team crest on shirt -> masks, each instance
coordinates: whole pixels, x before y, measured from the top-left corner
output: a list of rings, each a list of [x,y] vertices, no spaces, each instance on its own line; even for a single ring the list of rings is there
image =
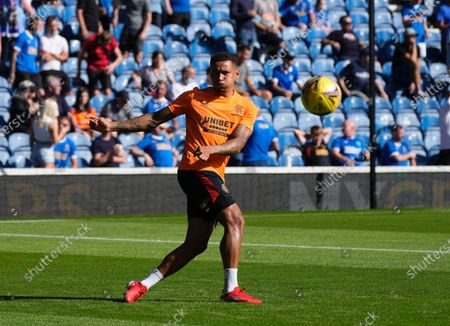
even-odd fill
[[[231,115],[236,116],[242,117],[244,113],[244,107],[238,104],[239,105],[235,105],[234,109],[234,113],[231,113]]]

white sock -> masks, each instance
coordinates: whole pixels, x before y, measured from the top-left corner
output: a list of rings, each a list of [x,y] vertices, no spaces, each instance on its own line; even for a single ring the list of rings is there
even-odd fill
[[[228,293],[234,290],[235,287],[238,287],[238,281],[237,277],[238,269],[236,268],[225,268],[224,271],[224,293]]]
[[[149,274],[149,276],[140,282],[143,285],[148,289],[156,284],[161,281],[164,277],[158,269],[155,269],[154,271]]]

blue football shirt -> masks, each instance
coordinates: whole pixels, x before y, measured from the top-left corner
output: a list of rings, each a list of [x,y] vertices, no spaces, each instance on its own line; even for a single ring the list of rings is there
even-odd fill
[[[65,138],[55,145],[54,150],[55,164],[57,168],[70,168],[71,166],[71,159],[75,157],[76,157],[76,146],[74,142],[70,139],[66,137]]]
[[[25,73],[31,73],[35,74],[39,73],[38,64],[38,57],[40,49],[40,41],[38,36],[36,35],[33,36],[29,31],[25,31],[19,35],[19,36],[16,40],[14,47],[15,50],[19,51],[17,58],[17,62],[16,67],[17,71]]]
[[[356,162],[356,166],[362,165],[362,153],[366,148],[365,144],[360,138],[356,137],[352,138],[352,139],[344,137],[337,137],[333,143],[332,149],[339,149],[339,152],[346,157]],[[344,163],[339,160],[338,165],[344,165]]]
[[[152,157],[155,167],[174,167],[173,150],[171,143],[166,137],[151,134],[147,134],[136,146],[145,152]]]
[[[272,125],[264,120],[259,116],[254,123],[254,128],[253,133],[247,142],[243,150],[243,161],[245,162],[268,161],[268,153],[270,146],[272,142],[277,136],[275,131]]]
[[[409,166],[410,164],[409,160],[404,161],[402,162],[398,162],[394,161],[393,156],[399,154],[403,155],[409,153],[411,149],[409,145],[406,141],[396,142],[392,139],[385,143],[385,144],[382,151],[383,162],[385,165],[398,166]]]

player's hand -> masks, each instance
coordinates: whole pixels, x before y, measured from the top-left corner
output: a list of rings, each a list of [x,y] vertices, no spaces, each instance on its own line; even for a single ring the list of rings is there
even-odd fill
[[[203,161],[207,161],[209,158],[211,154],[211,151],[209,147],[205,146],[200,146],[196,148],[194,152],[194,156],[198,157],[199,159]]]
[[[111,131],[111,122],[110,122],[106,119],[102,117],[98,117],[91,115],[86,116],[90,119],[89,124],[90,128],[93,130],[101,132],[107,132]]]

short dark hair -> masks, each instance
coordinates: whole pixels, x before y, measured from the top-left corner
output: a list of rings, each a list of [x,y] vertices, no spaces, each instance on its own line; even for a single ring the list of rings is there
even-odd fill
[[[164,60],[166,59],[164,53],[162,51],[158,50],[157,50],[153,52],[151,57],[152,59],[152,63],[157,57],[157,56],[161,54],[163,56]]]
[[[402,125],[398,124],[394,124],[391,128],[391,132],[393,132],[397,130],[404,129],[404,127]]]
[[[128,92],[125,90],[121,90],[123,91],[119,91],[116,95],[116,99],[119,99],[125,102],[128,101],[129,97],[128,96]]]
[[[238,44],[237,51],[238,52],[243,52],[248,50],[249,51],[251,50],[250,47],[244,44],[240,44],[239,46]]]
[[[236,56],[228,52],[222,51],[223,52],[219,52],[213,55],[210,60],[210,66],[211,66],[217,62],[226,61],[231,61],[237,68],[238,64],[238,60]]]
[[[349,15],[345,15],[343,16],[339,19],[339,23],[342,25],[345,19],[349,17],[351,18],[351,16]]]

